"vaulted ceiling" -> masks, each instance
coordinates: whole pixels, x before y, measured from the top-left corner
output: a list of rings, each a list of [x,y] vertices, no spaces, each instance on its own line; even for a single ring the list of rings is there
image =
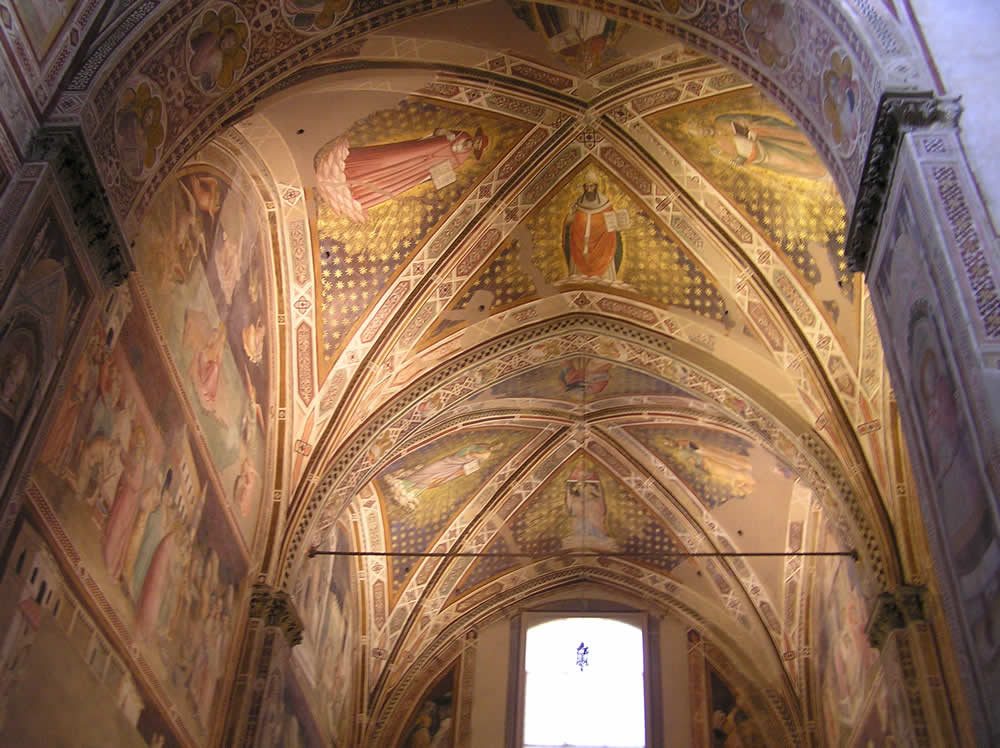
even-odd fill
[[[689,558],[652,554],[687,551],[862,550],[865,590],[899,574],[900,556],[888,523],[900,456],[880,343],[866,289],[844,264],[845,212],[833,179],[794,120],[742,77],[679,39],[580,9],[494,1],[408,21],[308,62],[216,139],[269,187],[276,222],[270,229],[287,274],[278,307],[293,353],[287,392],[261,402],[286,402],[287,429],[295,441],[287,534],[278,555],[301,600],[311,575],[308,548],[372,551],[532,554],[528,557],[366,558],[355,565],[365,611],[362,675],[372,714],[391,708],[391,691],[471,623],[557,585],[589,579],[633,594],[715,633],[737,663],[789,709],[783,729],[795,729],[808,677],[796,660],[808,641],[809,588],[800,558]],[[796,47],[750,11],[742,15],[742,34],[776,66],[787,64]],[[409,181],[404,173],[444,138],[470,145],[429,181]],[[857,139],[858,113],[833,103],[832,117],[845,138]],[[303,11],[295,19],[304,29],[325,19]],[[838,93],[850,102],[850,70]],[[594,551],[594,558],[565,557],[569,551]]]

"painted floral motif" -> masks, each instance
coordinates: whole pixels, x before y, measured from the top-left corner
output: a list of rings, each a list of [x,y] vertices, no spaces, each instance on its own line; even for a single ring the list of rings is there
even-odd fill
[[[351,0],[285,0],[284,5],[285,12],[293,27],[299,30],[308,31],[315,31],[328,29],[334,22],[337,16],[342,15],[348,8]]]
[[[788,66],[796,49],[796,27],[793,17],[783,0],[746,0],[741,7],[741,15],[745,24],[744,35],[748,46],[757,52],[762,62],[768,67],[782,69]]]
[[[686,18],[692,17],[698,14],[704,6],[704,0],[660,0],[660,3],[666,13]]]
[[[137,178],[146,170],[154,165],[158,156],[157,151],[164,141],[165,129],[163,101],[160,96],[156,95],[148,82],[144,82],[133,88],[126,88],[116,119],[116,136],[123,167],[130,176]]]
[[[204,92],[218,92],[229,88],[243,70],[248,58],[248,27],[234,6],[226,6],[218,10],[207,10],[195,27],[188,41],[190,52],[188,59],[188,69],[193,80]]]
[[[835,52],[831,56],[831,64],[823,76],[824,113],[826,118],[831,124],[834,138],[838,144],[848,149],[854,144],[859,131],[859,95],[858,84],[854,77],[852,63],[847,55]]]

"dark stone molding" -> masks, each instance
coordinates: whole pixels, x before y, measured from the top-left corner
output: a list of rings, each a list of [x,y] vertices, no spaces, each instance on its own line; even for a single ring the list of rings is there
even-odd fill
[[[135,267],[124,236],[103,186],[94,161],[79,127],[52,127],[39,129],[30,142],[26,161],[45,163],[51,168],[58,186],[70,207],[74,224],[104,284],[109,287],[120,286]]]
[[[886,91],[881,96],[845,245],[845,256],[849,269],[856,272],[865,272],[875,246],[902,137],[909,131],[934,125],[956,126],[962,109],[956,99],[941,99],[928,92],[919,93]]]
[[[881,650],[892,631],[906,627],[910,622],[918,622],[926,620],[925,599],[926,590],[924,586],[902,585],[893,592],[884,592],[879,595],[865,629],[868,640],[872,647]]]
[[[289,646],[294,647],[302,641],[304,626],[288,594],[264,584],[259,583],[254,585],[251,595],[249,610],[249,618],[262,621],[264,626],[280,629]]]

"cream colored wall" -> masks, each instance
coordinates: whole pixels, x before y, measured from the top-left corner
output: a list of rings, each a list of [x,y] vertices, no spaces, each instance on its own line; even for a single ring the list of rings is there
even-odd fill
[[[681,621],[665,616],[659,622],[660,646],[661,699],[664,745],[673,748],[688,748],[691,744],[691,703],[686,630]]]
[[[504,731],[508,682],[508,660],[510,648],[510,619],[500,619],[480,630],[478,640],[471,726],[471,745],[477,748],[501,748],[504,744]]]

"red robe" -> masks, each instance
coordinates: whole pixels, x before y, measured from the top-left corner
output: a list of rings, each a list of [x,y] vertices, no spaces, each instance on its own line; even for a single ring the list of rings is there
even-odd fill
[[[618,232],[607,230],[604,214],[614,211],[609,201],[605,201],[602,206],[595,208],[585,208],[578,203],[573,214],[567,221],[565,233],[565,248],[570,274],[580,274],[593,277],[604,277],[608,280],[616,280],[617,266],[620,262],[620,245]]]
[[[368,209],[400,195],[410,189],[431,179],[430,172],[432,167],[448,162],[456,171],[473,153],[472,149],[455,151],[472,138],[467,132],[458,132],[453,141],[443,134],[420,139],[363,147],[350,147],[345,136],[339,139],[316,163],[318,190],[336,212],[358,222],[366,221]]]

